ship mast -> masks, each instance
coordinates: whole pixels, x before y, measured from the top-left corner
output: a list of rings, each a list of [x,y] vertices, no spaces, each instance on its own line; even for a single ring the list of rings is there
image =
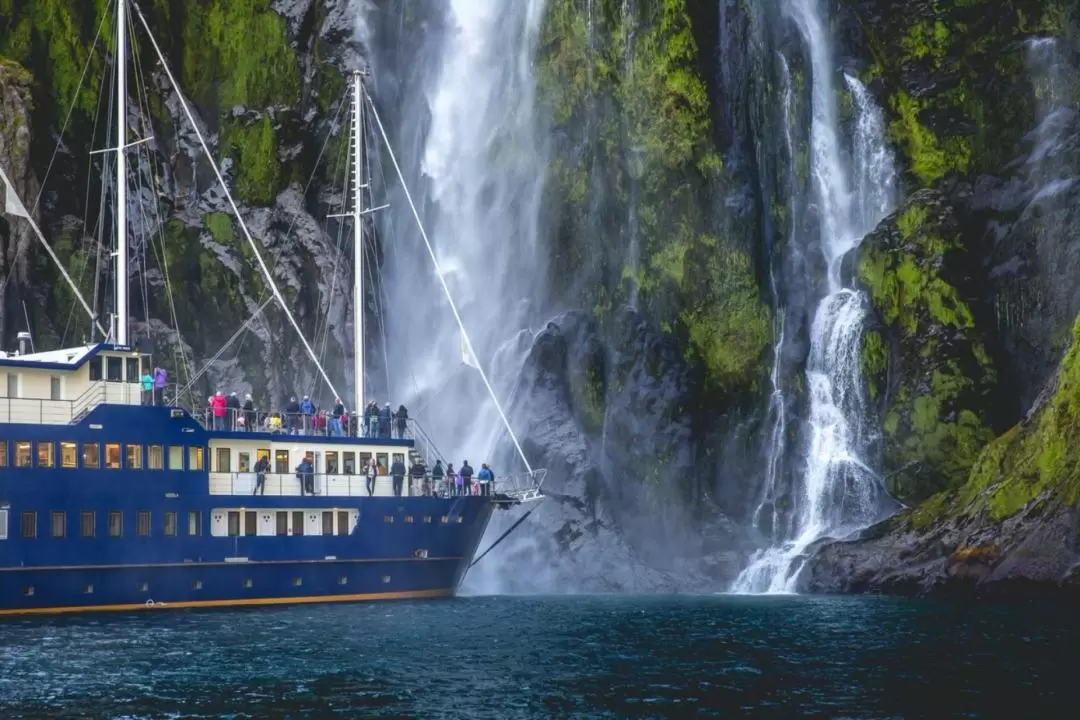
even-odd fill
[[[363,219],[363,158],[364,154],[363,137],[363,74],[359,69],[353,72],[353,140],[353,186],[354,206],[353,210],[354,240],[354,373],[355,393],[354,408],[358,418],[363,416],[364,398],[364,318],[365,302],[363,276],[364,246]]]
[[[127,178],[126,151],[126,0],[117,0],[117,38],[115,59],[117,76],[116,121],[117,128],[116,173],[116,229],[117,235],[115,289],[115,330],[114,343],[123,346],[128,345],[128,271],[127,267],[128,253],[126,217],[126,182]]]

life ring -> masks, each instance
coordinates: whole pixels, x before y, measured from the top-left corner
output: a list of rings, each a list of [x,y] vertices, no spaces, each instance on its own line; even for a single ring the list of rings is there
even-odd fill
[[[149,609],[154,608],[156,604],[154,600],[152,599],[147,599],[145,602],[145,607]]]

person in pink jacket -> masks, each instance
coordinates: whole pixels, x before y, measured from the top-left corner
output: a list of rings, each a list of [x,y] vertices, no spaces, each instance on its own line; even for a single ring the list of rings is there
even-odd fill
[[[213,426],[214,430],[223,430],[225,426],[225,420],[227,405],[226,399],[221,391],[217,391],[211,400],[211,409],[213,417]]]

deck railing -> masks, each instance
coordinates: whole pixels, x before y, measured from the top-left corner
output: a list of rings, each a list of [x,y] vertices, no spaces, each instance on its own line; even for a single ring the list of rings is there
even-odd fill
[[[368,492],[367,477],[363,475],[314,473],[307,476],[307,485],[302,488],[302,479],[297,472],[266,472],[261,489],[258,484],[258,474],[254,472],[210,472],[209,489],[211,495],[241,495],[295,496],[308,495],[327,497],[394,497],[393,478],[387,475],[376,475],[373,494]],[[448,497],[466,494],[464,488],[459,489],[452,481],[432,479],[429,474],[423,477],[406,476],[403,480],[402,496],[427,496]],[[497,479],[489,491],[491,495],[499,493],[516,497],[515,492],[520,488],[513,478]],[[475,495],[483,494],[482,486],[474,478],[468,494]]]
[[[66,400],[4,397],[0,399],[0,423],[16,423],[58,425],[74,423],[99,405],[106,403],[136,405],[143,403],[143,396],[140,386],[132,383],[105,381],[94,381],[78,398]]]

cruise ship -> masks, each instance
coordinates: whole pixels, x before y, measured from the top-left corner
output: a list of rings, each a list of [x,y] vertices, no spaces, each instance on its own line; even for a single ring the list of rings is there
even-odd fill
[[[472,562],[493,512],[542,498],[543,470],[534,470],[528,463],[479,363],[474,361],[526,469],[517,475],[496,478],[485,494],[460,492],[413,468],[432,468],[441,457],[414,419],[400,433],[368,432],[359,409],[365,408],[363,317],[354,318],[354,411],[341,434],[311,431],[294,434],[264,424],[213,423],[205,406],[182,402],[177,386],[146,391],[142,382],[158,366],[150,342],[129,333],[125,182],[117,182],[114,206],[116,241],[114,297],[107,329],[101,326],[89,302],[79,300],[102,339],[78,347],[36,351],[30,331],[19,333],[18,347],[0,357],[0,615],[218,607],[445,597],[455,593]],[[350,136],[351,207],[340,218],[353,226],[354,294],[363,298],[364,217],[379,208],[365,208],[365,112],[371,113],[384,141],[387,137],[359,70],[352,74]],[[129,24],[145,31],[205,152],[206,140],[134,0],[115,0],[116,78],[115,178],[127,178],[126,149],[145,140],[126,137],[126,46]],[[47,249],[48,243],[1,168],[8,223],[27,222]],[[296,332],[300,330],[238,211],[235,219],[255,254],[266,282]],[[324,401],[339,396],[309,343],[300,336],[325,385]],[[400,462],[407,470],[399,495],[388,472]],[[206,153],[231,207],[237,209],[212,156]],[[364,471],[372,458],[379,469],[372,488]],[[443,285],[456,319],[461,322],[448,288]],[[473,350],[461,325],[463,348]]]

